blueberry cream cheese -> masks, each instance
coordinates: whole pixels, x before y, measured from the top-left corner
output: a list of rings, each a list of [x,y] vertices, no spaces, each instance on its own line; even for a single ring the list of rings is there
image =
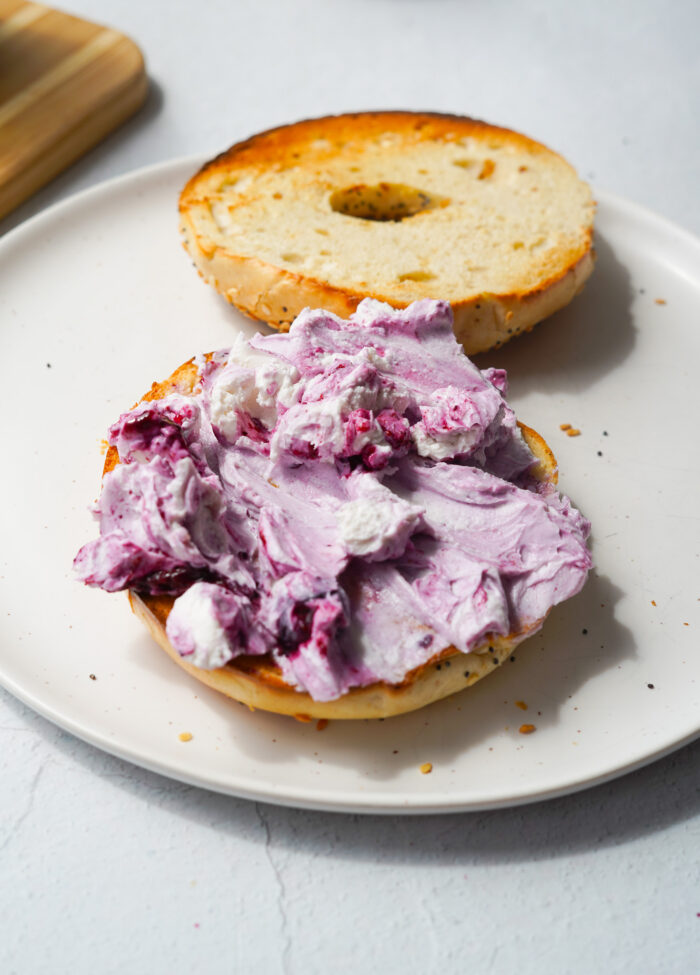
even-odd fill
[[[96,513],[101,536],[82,547],[75,560],[77,575],[88,585],[170,600],[164,634],[182,660],[207,671],[265,658],[288,689],[328,703],[356,690],[380,684],[398,686],[445,653],[488,653],[489,642],[509,640],[511,647],[539,628],[551,608],[581,590],[592,561],[586,546],[589,522],[537,472],[539,460],[505,399],[507,378],[501,369],[478,370],[454,340],[450,304],[426,299],[399,311],[367,298],[347,322],[324,310],[303,310],[286,333],[237,339],[231,350],[192,360],[192,392],[169,391],[124,413],[109,430],[109,444],[119,457],[105,475]]]

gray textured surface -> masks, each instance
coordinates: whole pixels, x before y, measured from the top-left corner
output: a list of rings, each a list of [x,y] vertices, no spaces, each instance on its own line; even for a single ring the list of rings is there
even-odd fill
[[[564,799],[497,813],[407,819],[345,816],[287,810],[217,796],[161,778],[99,752],[49,724],[0,691],[0,969],[4,972],[260,972],[372,971],[461,972],[696,972],[700,953],[698,862],[700,744],[610,784]],[[254,131],[304,116],[362,108],[425,108],[469,114],[519,129],[561,151],[592,183],[636,200],[697,233],[700,227],[697,161],[700,155],[700,63],[696,52],[700,10],[696,3],[591,2],[584,6],[509,0],[320,0],[151,4],[129,0],[81,0],[71,11],[129,32],[145,52],[154,86],[143,112],[0,225],[2,231],[71,193],[142,165],[193,152],[213,153]]]

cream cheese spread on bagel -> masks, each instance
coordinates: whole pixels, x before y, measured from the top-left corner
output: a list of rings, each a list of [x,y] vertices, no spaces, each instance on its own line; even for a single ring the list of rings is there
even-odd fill
[[[505,399],[506,375],[498,369],[479,370],[465,355],[453,335],[450,304],[424,299],[401,311],[367,298],[347,322],[324,310],[302,311],[287,333],[238,339],[231,350],[198,359],[198,380],[191,396],[175,392],[140,403],[112,425],[108,437],[120,460],[105,476],[96,510],[101,536],[82,547],[74,563],[79,577],[90,586],[173,597],[166,625],[167,639],[183,660],[203,669],[222,668],[241,655],[270,657],[287,685],[317,701],[334,701],[354,689],[380,683],[396,685],[448,646],[467,654],[492,635],[525,637],[539,627],[552,606],[579,592],[592,562],[586,546],[589,524],[551,484],[533,475],[537,461]]]

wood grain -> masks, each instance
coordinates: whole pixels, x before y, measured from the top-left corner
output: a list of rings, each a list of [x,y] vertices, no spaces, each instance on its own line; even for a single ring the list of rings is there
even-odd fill
[[[126,35],[26,0],[0,0],[0,218],[6,214],[85,152],[138,109],[145,99],[148,87],[143,57],[138,47]]]

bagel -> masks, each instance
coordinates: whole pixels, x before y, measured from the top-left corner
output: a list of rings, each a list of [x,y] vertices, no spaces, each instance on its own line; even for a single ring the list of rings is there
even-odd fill
[[[497,347],[567,304],[581,289],[595,264],[592,244],[594,205],[590,189],[561,156],[521,134],[464,117],[395,111],[358,113],[309,120],[263,132],[235,145],[205,165],[182,189],[179,207],[184,246],[204,279],[242,312],[283,332],[304,307],[324,308],[346,319],[366,295],[401,309],[419,298],[441,298],[451,302],[456,336],[469,355]]]
[[[388,717],[417,709],[470,686],[491,672],[510,655],[519,643],[540,628],[551,606],[536,620],[529,619],[507,634],[487,631],[467,653],[452,645],[444,646],[431,655],[422,650],[419,665],[401,671],[401,679],[393,682],[375,679],[350,688],[333,699],[318,699],[290,684],[271,653],[238,655],[222,666],[206,669],[192,664],[173,647],[166,627],[177,596],[149,589],[147,585],[129,588],[129,600],[133,611],[168,655],[189,674],[211,687],[248,706],[303,719],[320,718],[358,719]],[[179,394],[178,404],[182,397],[197,397],[202,391],[203,375],[216,376],[226,360],[219,354],[189,360],[163,382],[154,383],[137,407],[164,400],[171,394]],[[557,467],[554,455],[541,436],[533,430],[519,423],[520,432],[535,461],[525,460],[530,475],[552,493],[557,480]],[[587,528],[580,529],[575,556],[578,583],[553,599],[552,604],[573,593],[582,582],[590,562],[584,543]],[[105,457],[103,479],[122,463],[116,443],[119,438],[115,435]],[[368,313],[365,306],[364,331],[373,341],[381,343],[386,312],[373,308],[380,331],[378,339],[370,334],[366,321]],[[442,316],[442,326],[449,332],[449,308],[444,304],[431,312]],[[504,484],[492,478],[487,489],[491,498]],[[90,576],[90,570],[82,569],[82,579],[92,585],[103,585]],[[414,313],[429,323],[431,309],[422,308]],[[314,355],[324,359],[324,352],[314,339]],[[323,366],[337,376],[337,366]],[[293,332],[288,338],[297,341],[299,333]],[[100,564],[99,554],[90,565]],[[331,325],[336,329],[344,323],[336,322]],[[183,406],[177,405],[177,411],[183,415]],[[255,348],[268,340],[260,339]],[[447,371],[455,367],[446,362]],[[274,489],[280,486],[268,480]],[[250,491],[259,490],[251,483]]]
[[[193,666],[174,649],[166,633],[166,623],[174,602],[173,596],[156,595],[130,590],[128,596],[131,609],[170,658],[191,676],[213,689],[249,707],[294,717],[301,721],[316,719],[362,719],[391,717],[419,709],[471,686],[492,672],[513,654],[516,647],[531,634],[539,630],[545,619],[540,619],[526,630],[503,636],[491,634],[474,650],[465,654],[450,645],[424,664],[408,672],[400,684],[380,682],[352,689],[338,699],[326,702],[314,700],[310,694],[296,690],[285,682],[279,669],[270,657],[240,656],[220,668],[209,670]],[[525,439],[539,462],[535,472],[539,479],[556,483],[557,469],[554,456],[545,441],[534,431],[520,424]],[[119,461],[115,452],[107,458],[106,470]],[[183,392],[181,372],[178,391]]]

